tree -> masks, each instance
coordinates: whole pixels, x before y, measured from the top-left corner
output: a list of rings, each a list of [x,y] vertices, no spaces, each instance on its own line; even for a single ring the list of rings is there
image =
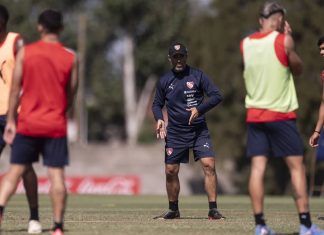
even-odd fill
[[[98,24],[97,29],[100,28],[104,31],[100,44],[105,44],[110,49],[114,42],[119,41],[123,41],[123,64],[122,69],[115,74],[115,77],[123,77],[123,83],[124,103],[125,107],[124,111],[126,135],[128,143],[136,143],[143,118],[142,114],[146,109],[153,86],[153,78],[156,74],[160,74],[166,68],[165,64],[168,46],[172,40],[178,36],[182,22],[185,18],[187,5],[187,1],[176,1],[168,0],[163,2],[158,0],[152,1],[139,0],[129,1],[121,0],[123,1],[102,1],[95,14]],[[141,102],[138,102],[137,91],[143,91],[144,86],[146,92],[141,95]],[[100,22],[105,22],[105,28]],[[173,14],[176,10],[177,14]]]

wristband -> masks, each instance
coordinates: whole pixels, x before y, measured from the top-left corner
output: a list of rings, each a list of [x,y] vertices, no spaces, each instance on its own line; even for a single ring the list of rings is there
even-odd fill
[[[321,134],[320,131],[314,130],[314,132],[318,133],[320,135]]]

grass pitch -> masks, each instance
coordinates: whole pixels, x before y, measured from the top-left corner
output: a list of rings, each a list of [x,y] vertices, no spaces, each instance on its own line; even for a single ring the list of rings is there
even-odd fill
[[[166,196],[90,196],[70,195],[68,201],[68,205],[65,218],[65,223],[66,235],[115,235],[124,234],[134,235],[138,234],[143,235],[189,235],[193,234],[202,235],[208,234],[231,235],[241,234],[239,235],[253,234],[254,230],[254,223],[249,198],[246,196],[219,196],[218,201],[218,206],[221,213],[228,219],[220,221],[210,221],[207,219],[208,207],[206,196],[198,196],[180,197],[180,204],[181,219],[169,221],[159,220],[152,220],[153,217],[164,212],[168,205]],[[278,235],[293,235],[297,234],[299,225],[297,215],[292,198],[288,197],[271,197],[267,196],[265,203],[265,213],[268,225],[276,231]],[[1,227],[1,235],[6,234],[28,234],[26,232],[29,214],[25,197],[24,195],[17,195],[12,198],[7,207],[5,213],[4,220]],[[43,234],[49,234],[52,223],[51,206],[50,201],[47,195],[40,195],[40,215],[44,230]],[[318,215],[324,216],[324,198],[311,198],[312,218],[314,222],[324,229],[324,221],[317,220]]]

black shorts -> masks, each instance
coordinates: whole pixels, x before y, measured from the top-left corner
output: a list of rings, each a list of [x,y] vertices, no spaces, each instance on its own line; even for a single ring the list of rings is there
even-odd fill
[[[12,145],[11,157],[10,162],[14,164],[31,164],[35,162],[39,161],[39,155],[41,154],[43,158],[43,165],[51,167],[62,167],[68,165],[69,161],[68,147],[67,142],[67,138],[65,137],[58,138],[38,137],[24,136],[26,135],[17,134]]]
[[[196,161],[202,158],[209,157],[215,157],[215,154],[213,148],[212,142],[210,136],[209,131],[206,125],[201,126],[201,127],[188,130],[176,130],[169,128],[167,134],[165,149],[165,164],[170,164],[189,163],[189,149],[193,149],[194,159]]]
[[[324,133],[322,129],[320,137],[318,141],[318,147],[316,149],[316,161],[324,161]]]
[[[248,123],[247,155],[248,157],[260,155],[267,156],[280,157],[293,156],[299,156],[303,155],[303,146],[301,138],[297,128],[295,120],[290,120],[286,121],[282,121],[262,123]]]
[[[0,155],[2,151],[6,145],[6,144],[3,138],[4,131],[6,123],[6,116],[2,115],[0,115]]]

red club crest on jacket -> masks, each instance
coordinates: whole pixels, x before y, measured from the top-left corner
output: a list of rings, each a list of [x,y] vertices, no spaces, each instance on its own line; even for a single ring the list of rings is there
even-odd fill
[[[189,89],[192,89],[194,85],[194,83],[192,80],[191,82],[187,82],[186,84]]]

